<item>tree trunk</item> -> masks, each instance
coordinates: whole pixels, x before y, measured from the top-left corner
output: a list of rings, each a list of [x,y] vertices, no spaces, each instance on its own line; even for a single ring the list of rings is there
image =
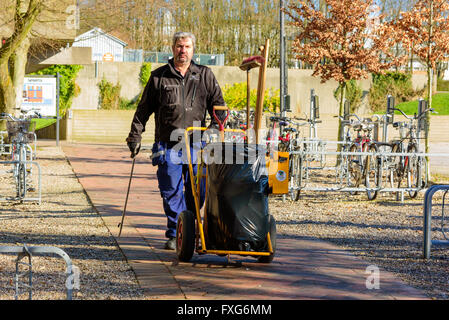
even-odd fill
[[[7,61],[0,64],[0,112],[3,113],[3,112],[12,114],[14,109],[15,101],[15,93],[13,83],[10,75],[8,63]],[[0,121],[0,131],[4,131],[6,127],[5,121]]]
[[[342,119],[344,112],[344,103],[346,87],[346,82],[341,82],[340,85],[341,90],[340,93],[339,117],[338,128],[338,132],[337,141],[341,141],[344,140],[343,134],[343,130]],[[337,159],[336,166],[340,165],[340,163],[342,160],[340,156],[337,156]],[[342,146],[341,144],[337,144],[337,152],[341,151]]]
[[[30,46],[30,42],[27,37],[20,45],[10,59],[11,70],[11,74],[13,85],[15,89],[15,116],[19,116],[20,111],[22,103],[22,95],[23,87],[25,72],[27,61],[28,51]]]
[[[338,134],[337,141],[341,141],[343,137],[343,130],[342,121],[341,117],[343,117],[344,109],[344,101],[346,92],[346,82],[343,82],[339,84],[341,89],[340,94],[339,116]],[[338,146],[338,151],[340,151],[341,147],[340,143]]]

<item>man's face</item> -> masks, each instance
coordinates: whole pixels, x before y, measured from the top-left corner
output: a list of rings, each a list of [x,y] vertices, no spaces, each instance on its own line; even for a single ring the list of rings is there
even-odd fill
[[[186,65],[190,64],[191,61],[193,57],[193,44],[191,39],[189,38],[180,38],[182,39],[178,39],[174,47],[173,48],[174,62],[178,64]]]

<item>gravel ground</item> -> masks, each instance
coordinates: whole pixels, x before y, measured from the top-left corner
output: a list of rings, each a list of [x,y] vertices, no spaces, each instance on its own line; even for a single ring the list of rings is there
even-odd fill
[[[297,202],[274,196],[270,198],[270,211],[277,220],[278,237],[295,238],[314,238],[328,241],[338,245],[367,261],[395,274],[407,283],[423,290],[433,299],[449,299],[449,251],[433,248],[431,261],[422,260],[423,224],[423,192],[414,201],[406,198],[402,204],[393,194],[382,194],[374,201],[367,201],[365,193],[353,196],[346,193],[304,191]],[[74,299],[82,300],[127,299],[145,299],[133,273],[101,218],[93,209],[60,148],[46,146],[38,149],[38,161],[42,170],[42,205],[6,201],[0,202],[0,246],[20,246],[25,243],[29,246],[54,246],[63,249],[71,258],[74,265],[80,269],[80,289],[74,291]],[[33,300],[66,299],[65,284],[65,264],[62,259],[49,255],[33,257]],[[15,255],[0,254],[0,299],[14,299]],[[440,231],[442,193],[434,196],[434,239],[444,239]],[[0,167],[0,190],[2,195],[15,192],[6,167]],[[435,175],[439,183],[448,183],[447,177]],[[320,174],[319,179],[329,180],[330,176]],[[26,299],[27,295],[22,295],[20,299]]]
[[[37,149],[38,160],[42,171],[42,201],[41,206],[33,202],[4,201],[0,203],[0,246],[22,246],[25,242],[26,246],[52,246],[60,248],[66,252],[72,260],[73,265],[80,269],[80,288],[72,293],[75,300],[140,299],[145,298],[132,271],[101,218],[93,208],[60,148],[46,146]],[[33,282],[33,300],[66,299],[66,266],[64,260],[55,255],[37,255],[32,258]],[[16,254],[0,254],[0,299],[14,299],[14,279]],[[11,194],[12,181],[8,178],[12,174],[5,172],[4,166],[0,186],[2,197],[6,194]],[[27,294],[22,294],[19,299],[28,299]],[[33,170],[33,176],[37,177],[37,170]],[[36,195],[35,191],[30,196]]]
[[[383,269],[391,272],[410,285],[423,290],[431,299],[449,299],[449,250],[432,247],[431,258],[428,262],[423,259],[423,206],[424,192],[420,192],[417,198],[411,199],[405,196],[404,202],[397,201],[395,194],[381,193],[375,201],[367,201],[366,194],[350,195],[349,193],[304,191],[298,201],[291,201],[279,196],[271,198],[269,203],[271,212],[277,221],[277,230],[280,237],[297,238],[316,238],[336,244],[348,250],[362,259]],[[443,192],[438,192],[433,196],[432,223],[432,238],[441,240],[445,239],[441,232],[441,220]],[[445,176],[435,175],[437,182],[447,184],[449,180]],[[321,173],[313,177],[319,180],[325,176]],[[449,215],[449,211],[445,210],[445,216]],[[449,236],[449,229],[444,228]],[[380,286],[382,282],[380,277]]]

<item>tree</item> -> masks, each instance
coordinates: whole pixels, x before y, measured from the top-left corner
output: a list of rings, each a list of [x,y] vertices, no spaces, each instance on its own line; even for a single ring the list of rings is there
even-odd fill
[[[410,47],[414,55],[416,55],[427,68],[427,86],[428,106],[432,108],[432,99],[434,83],[433,84],[434,72],[439,62],[448,59],[449,53],[449,22],[448,18],[449,12],[449,2],[446,0],[418,0],[412,9],[407,12],[401,12],[400,19],[395,23],[395,27],[405,46]],[[427,129],[430,130],[430,116],[428,112],[426,115]],[[429,152],[428,138],[425,141],[425,153]],[[430,176],[429,169],[426,175]]]
[[[314,66],[313,76],[320,76],[323,83],[331,79],[337,81],[340,87],[339,112],[340,118],[343,114],[343,109],[347,81],[367,78],[370,73],[381,73],[393,66],[405,62],[404,57],[397,58],[389,49],[394,43],[395,39],[390,37],[391,27],[380,23],[382,17],[373,15],[372,10],[375,0],[327,0],[326,15],[312,3],[303,1],[289,5],[286,12],[292,19],[292,23],[299,31],[292,48],[298,59]],[[343,126],[340,119],[338,129],[338,141],[341,137]]]
[[[74,34],[74,30],[70,30],[72,26],[67,21],[68,17],[72,14],[69,9],[76,2],[69,0],[1,0],[0,4],[4,10],[0,19],[0,32],[2,36],[6,38],[0,49],[0,112],[5,112],[14,114],[17,101],[15,100],[21,96],[21,92],[29,48],[34,43],[39,45],[44,42],[44,39],[69,39]]]
[[[16,96],[14,88],[14,71],[15,61],[18,54],[23,51],[27,51],[26,44],[31,29],[36,19],[43,7],[43,1],[35,0],[30,0],[25,10],[23,9],[24,5],[21,0],[17,0],[14,6],[9,5],[6,10],[13,13],[14,30],[11,36],[7,39],[0,49],[0,111],[11,113],[15,104]]]
[[[95,26],[105,31],[122,35],[123,39],[137,48],[149,51],[170,52],[172,35],[176,31],[186,31],[194,33],[197,38],[196,53],[219,54],[225,53],[226,65],[239,65],[245,57],[258,53],[259,46],[264,44],[266,39],[270,39],[270,55],[269,60],[270,66],[279,66],[279,0],[142,0],[109,0],[107,1],[84,1],[80,4],[82,17],[82,30],[86,31]],[[114,15],[114,19],[106,18]]]
[[[413,7],[417,0],[380,0],[379,3],[380,9],[380,13],[384,15],[384,22],[387,23],[393,24],[397,22],[399,18],[401,13],[409,10]],[[400,56],[404,54],[404,49],[402,46],[401,39],[398,39],[393,50],[395,50],[396,55]],[[413,61],[414,57],[412,52],[410,52],[409,59],[409,66],[408,71],[411,72],[413,71]]]

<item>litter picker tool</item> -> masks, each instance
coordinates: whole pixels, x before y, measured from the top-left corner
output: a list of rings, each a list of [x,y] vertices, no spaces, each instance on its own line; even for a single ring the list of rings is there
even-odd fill
[[[120,237],[122,229],[125,216],[126,212],[127,205],[129,194],[134,169],[136,157],[137,154],[133,151],[131,154],[132,162],[131,171],[128,186],[124,208],[122,215],[121,221],[118,225],[119,229],[120,228],[119,232],[118,237]],[[139,148],[140,150],[140,145]]]

